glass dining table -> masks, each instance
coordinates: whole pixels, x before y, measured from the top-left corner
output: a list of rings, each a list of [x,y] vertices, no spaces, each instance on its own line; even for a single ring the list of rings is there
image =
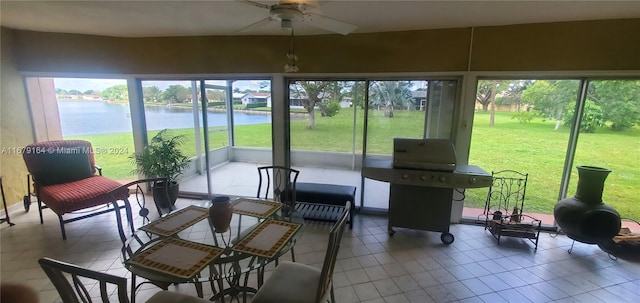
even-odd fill
[[[233,211],[231,226],[228,232],[218,233],[213,230],[208,219],[211,201],[202,201],[171,212],[138,228],[123,244],[121,258],[124,265],[132,274],[132,301],[135,301],[135,294],[138,287],[145,283],[151,283],[162,288],[174,284],[189,283],[194,285],[199,296],[203,297],[203,285],[207,284],[211,286],[213,295],[210,300],[224,302],[228,299],[240,302],[240,294],[245,303],[249,293],[255,293],[262,284],[265,265],[277,260],[292,248],[301,236],[304,225],[302,215],[291,209],[285,204],[261,199],[237,198],[232,201]],[[249,275],[255,272],[257,277],[257,287],[249,286]],[[136,286],[136,276],[146,280]]]

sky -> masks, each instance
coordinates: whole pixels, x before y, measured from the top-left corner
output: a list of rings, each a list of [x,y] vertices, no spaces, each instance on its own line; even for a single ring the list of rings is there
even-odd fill
[[[77,90],[83,92],[90,90],[94,90],[101,91],[109,87],[117,85],[126,85],[126,80],[122,79],[100,79],[78,78],[54,78],[55,87],[56,89],[73,90]],[[180,84],[184,86],[189,85],[189,81],[142,81],[143,86],[155,86],[163,90],[173,84]],[[260,86],[260,80],[239,80],[234,83],[234,88],[238,87],[241,91],[246,89],[257,90],[261,89]],[[207,81],[207,83],[221,85],[225,85],[225,81],[221,80],[217,80],[215,81]]]

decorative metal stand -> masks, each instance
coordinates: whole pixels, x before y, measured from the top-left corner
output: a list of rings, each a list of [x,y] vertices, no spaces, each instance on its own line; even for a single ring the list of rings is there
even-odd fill
[[[0,218],[0,223],[5,222],[5,221],[11,226],[16,225],[10,221],[10,219],[9,212],[7,207],[5,195],[2,181],[2,177],[0,175],[0,189],[3,205],[5,212],[5,216],[4,218]]]
[[[505,171],[492,172],[493,181],[488,193],[484,211],[485,221],[485,230],[489,230],[496,239],[499,245],[502,236],[529,239],[534,246],[534,250],[537,250],[541,224],[540,220],[529,215],[523,214],[524,204],[528,174],[526,174],[511,170],[503,170]]]

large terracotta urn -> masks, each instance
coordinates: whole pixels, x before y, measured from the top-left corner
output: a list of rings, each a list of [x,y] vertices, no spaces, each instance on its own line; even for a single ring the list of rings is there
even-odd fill
[[[614,208],[603,203],[602,196],[605,181],[611,170],[604,168],[589,166],[577,166],[579,179],[576,193],[573,197],[569,197],[558,201],[554,209],[554,216],[557,224],[568,237],[577,241],[590,244],[597,244],[602,242],[611,240],[619,232],[621,225],[620,215]]]
[[[212,204],[209,210],[209,215],[210,221],[216,233],[222,233],[227,232],[230,228],[230,224],[232,217],[233,211],[233,207],[228,196],[219,196],[212,199]]]

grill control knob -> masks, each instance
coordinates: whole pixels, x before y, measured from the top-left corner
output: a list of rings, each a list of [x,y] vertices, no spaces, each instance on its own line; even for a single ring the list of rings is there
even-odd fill
[[[473,177],[469,178],[469,183],[471,184],[475,184],[477,182],[477,178],[476,177]]]
[[[439,176],[439,180],[441,183],[445,183],[447,180],[447,178],[445,176],[441,176],[440,178]]]
[[[427,180],[427,176],[425,175],[421,175],[420,178],[421,181],[426,181]]]
[[[402,176],[402,179],[408,179],[409,175],[407,173],[403,173],[405,174],[402,174],[401,178]]]

